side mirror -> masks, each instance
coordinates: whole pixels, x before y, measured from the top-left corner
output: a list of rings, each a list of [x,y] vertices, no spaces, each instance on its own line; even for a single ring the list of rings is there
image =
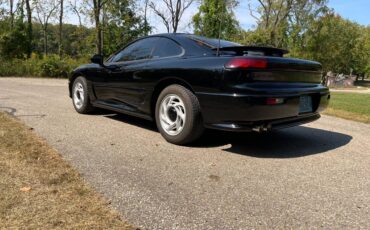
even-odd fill
[[[91,62],[97,64],[101,65],[99,66],[104,66],[104,63],[103,56],[99,54],[95,54],[91,59]]]

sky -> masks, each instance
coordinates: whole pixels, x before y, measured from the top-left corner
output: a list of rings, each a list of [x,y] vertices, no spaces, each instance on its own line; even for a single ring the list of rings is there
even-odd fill
[[[347,19],[349,19],[363,25],[370,25],[370,0],[330,0],[329,3],[329,7],[333,8],[335,11],[343,17]]]
[[[351,20],[363,25],[370,25],[370,0],[329,0],[329,7],[335,9],[333,10],[344,18]],[[248,4],[251,3],[252,7],[256,5],[256,0],[240,0],[240,5],[236,8],[235,13],[236,17],[240,24],[242,28],[246,29],[246,30],[254,28],[256,24],[256,20],[249,14]],[[185,13],[180,23],[179,32],[192,32],[193,28],[189,24],[193,15],[197,12],[199,4],[197,0]],[[165,33],[166,29],[163,25],[161,21],[151,12],[149,12],[149,20],[151,25],[154,25],[154,29],[152,33]],[[67,21],[76,24],[78,23],[77,18],[72,15],[68,15]]]

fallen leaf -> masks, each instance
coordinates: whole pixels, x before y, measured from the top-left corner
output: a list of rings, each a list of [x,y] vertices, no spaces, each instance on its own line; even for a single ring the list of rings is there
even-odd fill
[[[20,191],[23,192],[29,192],[31,189],[31,187],[27,186],[25,187],[20,188]]]

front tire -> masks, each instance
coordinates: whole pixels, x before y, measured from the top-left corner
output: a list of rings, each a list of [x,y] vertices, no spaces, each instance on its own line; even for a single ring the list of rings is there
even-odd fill
[[[188,144],[198,139],[203,133],[204,129],[199,102],[195,95],[188,89],[180,85],[170,85],[162,91],[157,100],[155,115],[157,127],[164,138],[169,142],[174,144],[183,145]]]
[[[93,111],[95,109],[94,108],[91,104],[89,96],[89,90],[87,82],[85,78],[81,76],[81,77],[76,78],[74,82],[73,81],[72,92],[72,99],[74,107],[77,112],[81,114],[87,114]]]

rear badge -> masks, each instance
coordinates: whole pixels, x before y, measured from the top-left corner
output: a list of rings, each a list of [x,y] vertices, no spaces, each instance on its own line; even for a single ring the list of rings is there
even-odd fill
[[[312,97],[310,96],[301,96],[300,99],[299,109],[299,113],[308,113],[313,112],[312,103]]]

